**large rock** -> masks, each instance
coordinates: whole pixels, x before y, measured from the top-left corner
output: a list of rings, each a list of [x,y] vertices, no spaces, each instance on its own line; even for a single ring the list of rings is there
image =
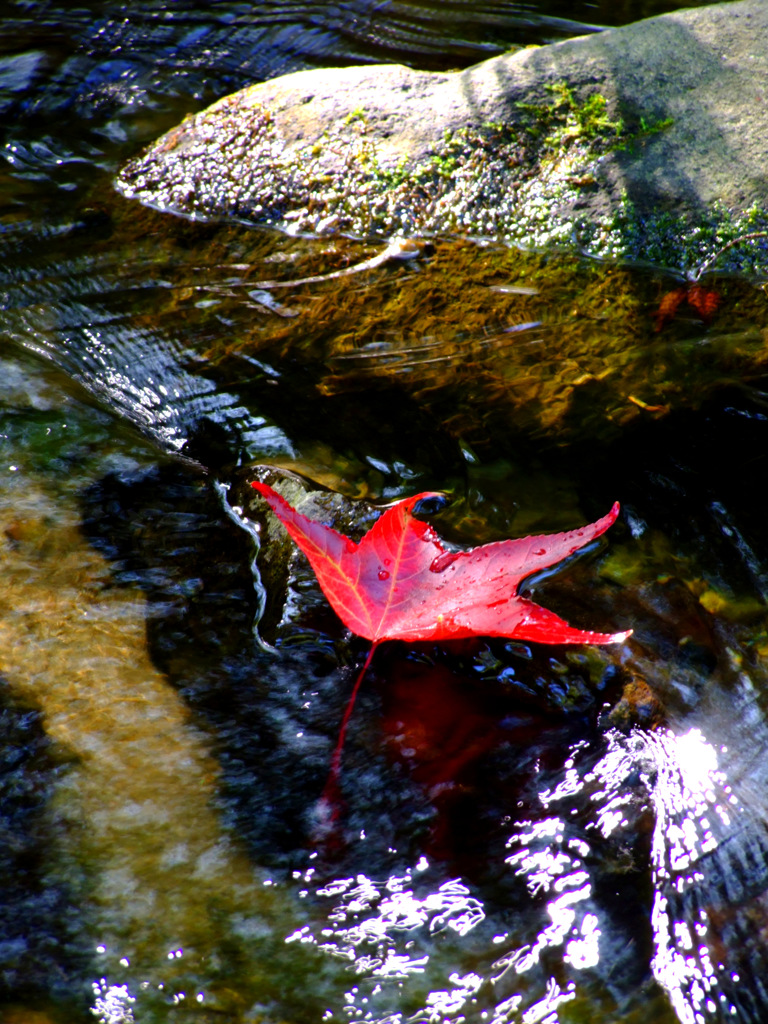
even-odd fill
[[[119,174],[118,189],[153,206],[199,216],[231,216],[297,230],[336,230],[359,235],[456,232],[499,238],[528,247],[571,244],[597,255],[640,259],[692,272],[738,235],[765,229],[768,156],[768,3],[744,0],[669,14],[598,34],[500,56],[457,73],[425,73],[394,65],[304,71],[257,85],[225,98],[168,133]],[[719,257],[718,267],[751,270],[768,264],[764,238],[736,245]]]

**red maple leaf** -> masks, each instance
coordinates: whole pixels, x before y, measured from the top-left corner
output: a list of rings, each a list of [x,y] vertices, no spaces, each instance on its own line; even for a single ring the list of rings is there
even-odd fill
[[[358,690],[379,643],[385,640],[452,640],[476,636],[500,636],[549,643],[612,643],[624,641],[632,630],[612,634],[577,630],[553,613],[518,594],[520,582],[533,573],[556,564],[605,532],[615,522],[619,509],[618,503],[600,520],[574,531],[492,543],[465,551],[446,551],[432,527],[412,515],[418,501],[441,496],[427,492],[399,501],[385,511],[358,543],[341,533],[296,511],[284,498],[266,484],[256,481],[251,484],[265,499],[307,557],[328,600],[347,627],[373,643],[355,683],[342,722],[322,802],[331,821],[338,816],[339,799],[338,782],[344,738]]]
[[[419,501],[439,495],[424,493],[399,501],[385,511],[359,543],[298,512],[267,484],[253,482],[310,562],[321,587],[339,617],[354,632],[377,644],[386,639],[417,640],[450,640],[476,636],[499,636],[548,643],[610,643],[624,641],[629,632],[611,634],[574,629],[554,613],[517,594],[521,580],[536,572],[556,564],[605,532],[614,522],[620,509],[617,502],[606,516],[589,525],[568,532],[497,542],[464,551],[446,551],[432,527],[413,516],[413,508]]]

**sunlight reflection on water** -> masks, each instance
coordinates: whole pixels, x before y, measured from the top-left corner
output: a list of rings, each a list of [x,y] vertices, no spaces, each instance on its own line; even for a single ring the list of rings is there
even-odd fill
[[[710,924],[708,907],[698,905],[699,899],[685,900],[685,893],[707,883],[708,856],[721,844],[713,832],[713,826],[728,827],[740,807],[725,774],[719,769],[717,752],[696,727],[678,737],[667,729],[648,737],[649,746],[654,747],[658,773],[655,795],[656,824],[652,843],[652,860],[655,892],[652,919],[656,946],[652,964],[654,975],[668,992],[682,1024],[694,1024],[705,1019],[701,1011],[715,1012],[718,1001],[725,1013],[736,1015],[737,1011],[719,985],[718,974],[725,966],[720,962],[715,970],[712,960],[720,938]],[[690,915],[685,919],[677,919],[670,898],[670,892],[682,897],[678,904]]]
[[[401,877],[395,876],[382,883],[375,882],[361,874],[354,879],[339,880],[317,891],[319,896],[341,896],[342,900],[328,917],[331,927],[323,931],[323,937],[332,940],[321,943],[321,948],[342,959],[356,960],[358,947],[375,944],[380,952],[376,957],[366,957],[366,969],[378,976],[392,977],[396,972],[390,948],[380,955],[391,932],[413,931],[425,926],[432,935],[449,928],[462,937],[486,918],[482,904],[470,895],[469,889],[457,879],[444,882],[437,890],[420,897],[413,892],[411,870]],[[406,974],[421,967],[419,960],[412,963],[398,960],[399,968]],[[369,914],[350,927],[340,927],[359,915]]]
[[[582,742],[574,744],[556,785],[543,786],[538,795],[542,815],[514,822],[507,843],[506,865],[527,890],[530,906],[503,933],[475,890],[458,877],[430,887],[431,869],[423,857],[417,868],[378,882],[363,874],[326,883],[315,895],[333,900],[333,907],[316,934],[307,925],[286,941],[310,941],[333,958],[347,961],[356,982],[346,994],[346,1018],[391,1023],[404,1019],[434,1023],[462,1018],[500,1024],[513,1021],[558,1023],[560,1005],[578,998],[583,978],[610,976],[618,944],[634,941],[630,930],[618,933],[598,890],[607,850],[636,845],[639,815],[650,809],[654,817],[648,821],[652,891],[647,894],[650,928],[648,945],[653,977],[667,993],[679,1020],[685,1024],[735,1018],[734,989],[740,979],[714,906],[722,875],[727,881],[735,846],[747,839],[760,850],[762,835],[752,835],[759,823],[746,814],[720,763],[725,746],[716,749],[698,726],[682,733],[664,727],[652,732],[609,732],[600,751]],[[406,993],[421,976],[419,1012],[377,1014],[377,996],[393,984]],[[449,931],[465,938],[476,932],[476,957],[457,959],[451,972],[444,942]],[[489,947],[507,944],[507,951],[490,963]],[[643,863],[618,869],[642,877]],[[489,943],[483,923],[497,929]]]
[[[101,1024],[133,1024],[134,1018],[132,1007],[136,1000],[130,993],[127,985],[109,985],[105,978],[93,983],[93,989],[95,1000],[91,1011],[97,1021]]]

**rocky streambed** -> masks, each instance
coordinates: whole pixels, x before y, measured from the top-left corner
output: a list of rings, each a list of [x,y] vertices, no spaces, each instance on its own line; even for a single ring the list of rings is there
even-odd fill
[[[763,1021],[766,1008],[768,589],[768,538],[757,490],[766,468],[766,307],[761,272],[760,124],[764,9],[738,2],[673,15],[444,73],[392,66],[304,72],[249,88],[180,124],[138,157],[139,145],[234,84],[297,66],[265,3],[271,35],[247,35],[240,5],[217,5],[218,23],[120,10],[84,43],[25,122],[25,91],[56,55],[3,64],[19,119],[4,190],[0,404],[2,835],[0,1016],[16,1024],[340,1021],[525,1024]],[[326,815],[329,768],[355,676],[369,649],[334,616],[312,574],[249,485],[256,476],[278,486],[304,511],[357,538],[389,502],[424,489],[445,492],[444,507],[421,512],[449,543],[464,547],[580,526],[621,501],[622,519],[581,557],[524,584],[535,600],[583,628],[635,631],[624,645],[574,648],[482,639],[463,645],[387,643],[376,652],[345,734],[336,815]],[[313,4],[322,16],[325,64],[338,49],[338,10]],[[405,6],[376,10],[379,43]],[[688,144],[703,169],[676,173]],[[360,57],[365,34],[358,19],[348,53]],[[159,44],[174,31],[186,33],[173,53]],[[278,36],[284,49],[244,44]]]

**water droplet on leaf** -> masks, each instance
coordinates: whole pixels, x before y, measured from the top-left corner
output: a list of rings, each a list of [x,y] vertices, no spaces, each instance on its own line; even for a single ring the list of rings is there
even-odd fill
[[[429,567],[432,572],[438,573],[442,572],[450,566],[459,556],[458,552],[444,551],[435,557]]]

